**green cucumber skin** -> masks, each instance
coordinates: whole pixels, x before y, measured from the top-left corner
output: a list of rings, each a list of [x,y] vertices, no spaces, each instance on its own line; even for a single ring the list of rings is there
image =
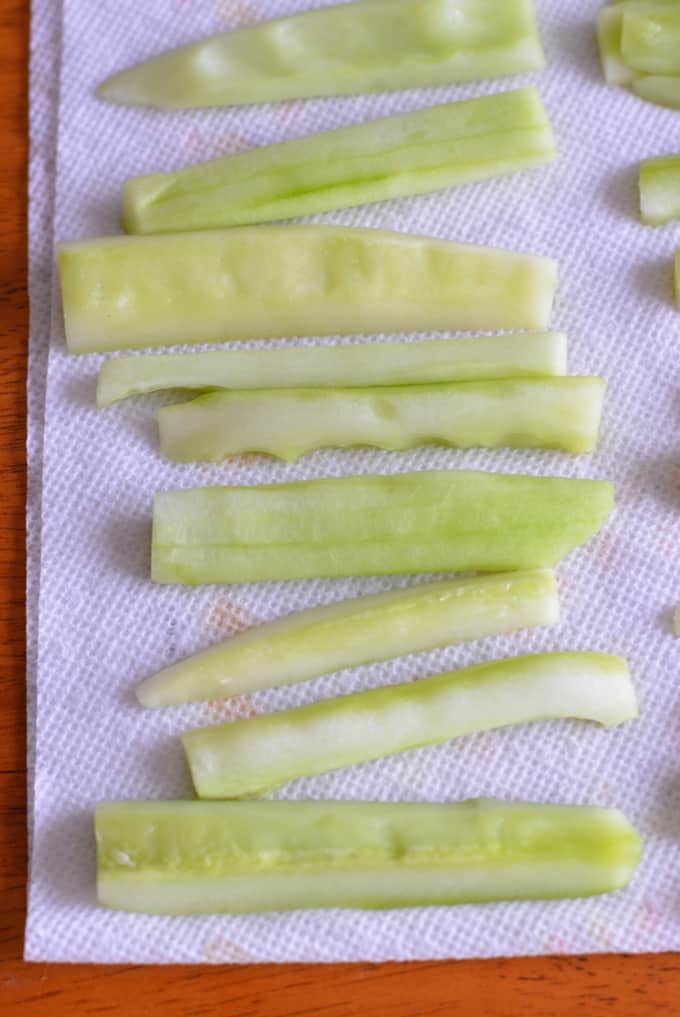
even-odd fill
[[[556,579],[551,570],[466,578],[425,584],[309,609],[257,627],[171,665],[145,680],[137,688],[137,697],[144,706],[151,708],[198,700],[216,699],[269,687],[306,680],[341,669],[537,625],[555,625],[560,618]]]
[[[662,225],[675,218],[680,218],[680,155],[674,155],[645,160],[641,163],[639,179],[641,211],[641,221],[648,225]]]
[[[424,330],[542,330],[548,327],[557,279],[557,263],[547,258],[377,229],[291,224],[139,237],[112,237],[60,245],[58,254],[67,345],[73,354],[135,347],[264,338]]]
[[[549,332],[478,336],[438,340],[354,343],[325,346],[289,347],[282,349],[225,350],[180,354],[151,354],[109,358],[100,369],[97,388],[97,406],[106,407],[121,399],[167,389],[210,390],[384,386],[440,383],[500,378],[564,376],[567,369],[567,339],[565,333]]]
[[[546,719],[574,717],[610,726],[637,717],[637,702],[627,665],[622,658],[598,653],[553,653],[503,659],[400,685],[382,687],[279,712],[186,732],[182,738],[197,795],[201,798],[236,798],[262,795],[294,779],[317,774],[480,731]]]
[[[602,481],[497,474],[462,470],[355,476],[250,487],[197,488],[157,493],[154,504],[152,543],[152,577],[156,582],[205,583],[231,583],[263,580],[438,571],[467,571],[498,572],[551,567],[600,528],[613,507],[614,486]]]
[[[556,449],[574,454],[591,452],[597,443],[606,383],[599,377],[573,377],[546,379],[506,379],[421,386],[339,389],[283,389],[209,393],[187,403],[166,406],[157,411],[161,454],[178,462],[203,461],[217,462],[236,454],[256,452],[292,461],[319,448],[370,446],[392,451],[405,450],[424,444],[438,444],[458,448],[483,447],[515,447]]]
[[[319,96],[342,95],[449,84],[453,82],[504,76],[543,68],[545,63],[537,28],[533,0],[442,0],[368,0],[310,11],[230,31],[166,53],[105,80],[96,92],[99,98],[115,103],[150,106],[165,109],[236,105]]]
[[[641,854],[641,838],[620,811],[589,806],[544,805],[478,799],[451,805],[411,803],[281,801],[263,802],[110,802],[98,804],[95,816],[99,903],[106,907],[151,914],[241,913],[328,907],[387,908],[507,900],[587,896],[621,889],[631,880]]]
[[[123,222],[127,232],[142,234],[240,226],[275,221],[436,190],[542,165],[556,158],[555,138],[536,88],[530,87],[455,103],[450,103],[324,132],[213,160],[173,172],[127,179],[123,192]]]

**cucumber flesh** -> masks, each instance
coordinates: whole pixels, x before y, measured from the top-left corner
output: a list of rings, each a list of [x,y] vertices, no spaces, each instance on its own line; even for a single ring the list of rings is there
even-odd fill
[[[630,84],[640,75],[624,62],[621,46],[623,19],[623,11],[620,6],[606,6],[600,9],[597,19],[597,36],[601,63],[605,80],[609,85],[618,86]]]
[[[127,232],[143,234],[217,228],[270,222],[455,186],[544,164],[556,158],[556,145],[550,123],[537,91],[531,87],[423,109],[320,133],[217,159],[170,173],[160,173],[126,180],[123,195],[123,222]]]
[[[551,567],[600,528],[613,506],[613,485],[603,481],[498,474],[462,470],[355,476],[259,486],[199,488],[160,492],[155,497],[152,542],[152,578],[158,582],[203,583],[437,571],[507,571]]]
[[[680,7],[652,8],[641,10],[624,10],[621,43],[621,48],[624,62],[636,71],[653,75],[680,75]]]
[[[105,80],[96,92],[101,99],[120,104],[151,106],[164,109],[236,105],[318,96],[339,95],[432,86],[540,70],[545,63],[537,28],[533,0],[375,0],[322,8],[226,32],[168,52]]]
[[[594,653],[553,653],[518,657],[486,663],[400,685],[387,686],[287,710],[187,732],[182,738],[196,791],[200,798],[238,798],[264,794],[296,778],[317,774],[480,731],[540,720],[571,717],[594,721],[609,727],[637,717],[636,696],[624,658]]]
[[[548,332],[481,336],[425,341],[355,343],[339,345],[217,351],[177,354],[152,354],[109,358],[100,370],[97,388],[97,406],[104,407],[124,398],[167,389],[183,389],[203,391],[219,389],[322,388],[423,384],[496,378],[540,377],[565,375],[567,367],[567,341],[565,333]]]
[[[59,261],[67,344],[71,352],[80,353],[188,342],[216,342],[239,339],[428,330],[542,330],[548,326],[557,278],[556,262],[546,258],[382,230],[327,226],[285,225],[139,237],[115,237],[60,245]]]
[[[553,448],[572,453],[592,452],[597,442],[606,382],[597,377],[566,377],[549,379],[511,379],[416,386],[340,389],[292,389],[213,392],[186,403],[163,407],[158,412],[161,453],[174,461],[218,461],[240,453],[257,452],[292,461],[318,448],[369,446],[396,451],[427,444],[439,444],[458,448],[481,447]]]
[[[631,86],[634,93],[639,97],[650,102],[673,109],[680,109],[680,76],[642,76],[634,81]]]
[[[301,611],[251,629],[167,667],[142,682],[135,692],[144,707],[157,707],[197,700],[208,700],[301,681],[346,668],[534,626],[551,626],[559,621],[559,601],[554,573],[546,570],[457,579],[419,585]]]
[[[600,9],[597,19],[597,33],[601,62],[605,79],[608,84],[622,86],[631,84],[642,77],[642,72],[627,63],[622,50],[623,19],[626,13],[648,13],[652,11],[658,12],[660,8],[677,6],[679,0],[656,0],[652,3],[641,0],[616,0],[612,3]]]
[[[454,804],[305,801],[240,802],[134,801],[98,803],[95,816],[98,899],[100,906],[135,912],[174,915],[279,911],[302,908],[391,908],[490,901],[588,896],[623,888],[633,876],[642,849],[639,835],[619,810],[582,806],[548,805],[477,799]]]
[[[650,225],[660,225],[680,216],[680,155],[676,155],[645,160],[641,164],[639,182],[640,189],[641,219],[643,223]]]

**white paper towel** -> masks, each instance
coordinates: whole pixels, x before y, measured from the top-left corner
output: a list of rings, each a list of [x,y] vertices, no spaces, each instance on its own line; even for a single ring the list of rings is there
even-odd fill
[[[25,956],[33,960],[136,962],[207,962],[380,960],[680,948],[680,643],[671,637],[670,610],[680,594],[676,563],[680,532],[677,444],[680,317],[672,305],[671,266],[678,228],[649,229],[637,223],[635,167],[642,157],[680,150],[680,115],[644,103],[602,82],[592,30],[599,0],[537,0],[549,68],[537,76],[426,91],[234,109],[167,114],[102,105],[92,96],[96,84],[110,73],[172,45],[303,7],[305,0],[99,0],[34,0],[32,72],[29,585],[29,700],[34,737],[32,858]],[[58,149],[53,235],[60,240],[116,233],[123,178],[436,102],[479,95],[526,83],[537,83],[554,122],[561,156],[554,166],[442,193],[331,214],[318,221],[400,229],[558,257],[562,274],[553,325],[569,332],[571,371],[607,375],[610,390],[598,453],[573,459],[557,453],[421,450],[397,455],[371,451],[320,452],[292,465],[244,455],[220,465],[172,465],[158,456],[153,399],[132,400],[102,412],[93,405],[99,358],[66,355],[53,264],[52,205],[55,145]],[[581,723],[555,722],[478,735],[286,786],[280,797],[451,800],[480,795],[620,806],[643,833],[645,858],[630,889],[610,896],[571,902],[501,904],[364,913],[339,911],[187,918],[143,917],[96,908],[92,810],[97,799],[188,796],[191,785],[176,734],[186,728],[420,676],[506,654],[559,649],[592,649],[626,654],[631,663],[641,701],[641,720],[611,732]],[[459,467],[611,478],[618,487],[618,509],[602,533],[559,568],[564,621],[553,631],[527,632],[403,659],[231,701],[145,713],[131,695],[136,681],[176,658],[260,620],[306,606],[416,581],[400,578],[297,582],[196,589],[153,586],[148,579],[151,500],[156,489],[217,483],[248,483],[426,467]]]

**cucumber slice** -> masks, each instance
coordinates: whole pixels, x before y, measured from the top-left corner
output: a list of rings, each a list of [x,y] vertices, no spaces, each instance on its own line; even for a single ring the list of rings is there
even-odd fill
[[[643,223],[650,225],[660,225],[680,216],[680,155],[675,155],[644,160],[641,164],[639,177],[641,218]]]
[[[624,62],[637,71],[653,75],[673,75],[680,74],[680,6],[671,6],[640,10],[624,9],[621,42],[621,49]]]
[[[462,470],[340,477],[262,486],[196,488],[157,493],[154,505],[152,545],[152,579],[168,583],[230,583],[263,580],[438,571],[504,571],[551,567],[600,528],[613,506],[613,485],[602,481],[500,474]]]
[[[113,349],[179,343],[363,332],[427,330],[545,329],[549,322],[557,275],[555,261],[512,252],[380,230],[324,226],[285,225],[235,228],[228,230],[141,237],[114,237],[60,246],[59,261],[67,341],[70,352],[102,352]]]
[[[634,93],[639,97],[650,102],[673,109],[680,109],[680,77],[666,76],[642,76],[634,81],[631,86]]]
[[[641,854],[641,838],[619,810],[582,806],[547,805],[479,799],[453,804],[310,801],[239,802],[131,801],[98,803],[95,816],[98,902],[101,906],[140,913],[179,915],[222,912],[237,913],[313,908],[387,908],[507,900],[589,896],[622,888],[631,880]]]
[[[542,68],[545,63],[537,28],[533,0],[382,0],[356,2],[318,9],[226,32],[166,53],[107,79],[97,90],[99,98],[119,104],[152,106],[165,109],[248,104],[314,96],[340,95],[420,87],[515,74]]]
[[[292,461],[318,448],[368,445],[388,450],[403,450],[426,444],[439,444],[459,448],[484,447],[554,448],[573,453],[592,452],[597,440],[605,390],[605,380],[594,377],[567,377],[548,379],[512,379],[419,386],[337,389],[292,389],[213,392],[186,403],[162,407],[158,412],[161,454],[176,461],[220,461],[236,453],[259,452]]]
[[[233,155],[176,171],[128,179],[123,191],[123,222],[127,232],[144,234],[247,225],[319,213],[355,205],[441,189],[512,172],[552,161],[556,155],[555,141],[548,117],[535,88],[529,88],[436,106],[321,133]]]
[[[481,336],[451,339],[399,342],[376,342],[339,345],[217,351],[182,354],[155,354],[117,357],[107,360],[100,370],[97,388],[97,405],[102,408],[127,397],[168,389],[183,389],[203,391],[218,389],[323,388],[422,384],[495,378],[539,377],[565,375],[567,368],[567,341],[565,333],[549,332]]]
[[[258,689],[294,683],[342,669],[534,626],[551,626],[559,621],[559,602],[554,572],[541,570],[435,582],[344,601],[295,613],[249,630],[161,670],[137,686],[137,696],[142,706],[157,707],[197,700],[217,699]]]
[[[313,775],[476,732],[540,720],[572,717],[615,726],[637,716],[636,696],[624,658],[594,653],[553,653],[518,657],[482,664],[400,685],[386,686],[275,713],[190,731],[181,736],[197,794],[202,798],[238,798],[264,794],[296,778]]]

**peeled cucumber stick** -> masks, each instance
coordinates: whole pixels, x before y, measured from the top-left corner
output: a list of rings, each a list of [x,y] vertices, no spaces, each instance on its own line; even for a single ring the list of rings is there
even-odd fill
[[[625,659],[599,653],[553,653],[516,657],[478,665],[400,685],[385,686],[274,713],[190,731],[182,736],[195,789],[200,798],[237,798],[264,794],[291,780],[328,771],[480,731],[541,720],[571,717],[594,721],[608,727],[637,717],[636,696]]]
[[[680,75],[680,5],[655,7],[651,5],[648,9],[636,10],[624,10],[621,41],[621,49],[624,62],[636,71],[654,75]]]
[[[119,348],[256,338],[424,330],[545,329],[549,323],[557,276],[556,263],[550,259],[383,230],[325,226],[286,225],[233,228],[228,230],[141,237],[116,237],[60,245],[59,260],[67,343],[70,352],[103,352]]]
[[[225,350],[179,354],[144,354],[111,358],[101,366],[97,387],[97,404],[101,409],[127,397],[169,389],[182,389],[204,391],[222,389],[325,388],[422,384],[495,378],[563,376],[567,368],[567,339],[565,333],[549,332],[478,336],[450,339],[398,342],[373,342],[271,349]]]
[[[431,443],[459,448],[484,447],[554,448],[573,453],[591,452],[597,443],[605,389],[605,380],[595,377],[563,377],[542,379],[508,379],[401,387],[220,391],[206,394],[189,402],[160,408],[158,414],[161,453],[174,461],[220,461],[236,453],[259,452],[292,461],[318,448],[372,446],[387,450],[404,450]]]
[[[317,9],[223,33],[163,54],[105,80],[96,92],[101,99],[120,104],[152,106],[165,109],[248,104],[314,96],[328,96],[442,85],[454,82],[504,76],[543,68],[545,62],[537,29],[533,0],[356,0],[352,3]]]
[[[191,488],[157,493],[154,502],[151,563],[153,581],[165,583],[231,583],[264,580],[439,571],[507,571],[551,567],[600,528],[613,507],[614,487],[605,481],[504,474],[459,470],[328,478],[271,485]]]
[[[559,621],[559,602],[554,572],[546,570],[464,578],[429,583],[343,601],[298,612],[258,626],[167,667],[142,682],[136,690],[138,700],[144,707],[158,707],[191,701],[217,699],[260,689],[294,683],[346,668],[534,626],[551,626]]]
[[[618,809],[476,799],[453,804],[328,801],[209,802],[183,801],[125,801],[98,803],[95,816],[98,903],[104,907],[150,914],[242,913],[330,907],[391,908],[490,901],[588,896],[623,888],[631,880],[641,855],[641,838]]]
[[[123,193],[123,224],[129,233],[158,233],[246,225],[319,213],[365,203],[441,189],[541,165],[556,158],[556,146],[550,122],[536,89],[528,87],[366,122],[224,157],[169,173],[159,173],[126,180]]]
[[[641,163],[639,180],[641,217],[642,222],[649,225],[660,225],[680,216],[680,155],[673,155],[645,160]]]

